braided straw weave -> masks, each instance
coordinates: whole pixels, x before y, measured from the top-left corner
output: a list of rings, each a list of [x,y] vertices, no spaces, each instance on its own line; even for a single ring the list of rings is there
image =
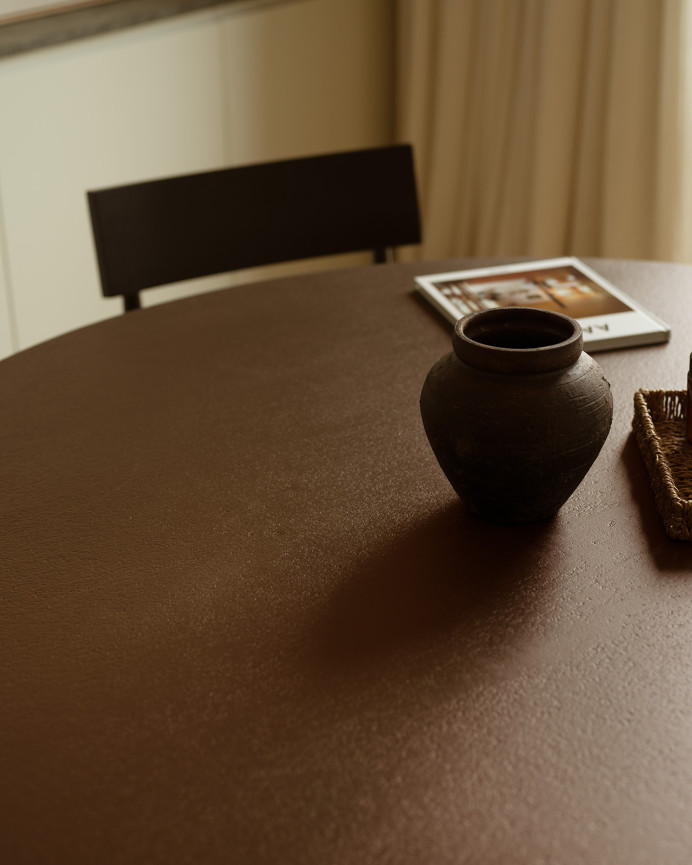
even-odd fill
[[[671,539],[692,541],[692,444],[686,439],[685,410],[686,391],[640,390],[634,394],[633,429],[649,475],[657,508],[665,526],[666,533]]]

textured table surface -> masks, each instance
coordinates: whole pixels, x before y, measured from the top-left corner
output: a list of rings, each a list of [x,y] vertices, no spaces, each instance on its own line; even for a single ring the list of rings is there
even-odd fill
[[[666,538],[630,427],[636,388],[683,388],[692,344],[692,267],[589,259],[595,268],[674,326],[668,345],[598,353],[597,358],[613,388],[616,412],[609,440],[583,483],[554,520],[527,527],[489,525],[467,515],[439,470],[422,431],[417,399],[428,368],[450,347],[450,327],[412,291],[412,274],[469,266],[469,261],[381,266],[297,277],[205,295],[123,316],[45,343],[0,363],[0,845],[7,863],[428,863],[690,863],[692,852],[692,546]]]

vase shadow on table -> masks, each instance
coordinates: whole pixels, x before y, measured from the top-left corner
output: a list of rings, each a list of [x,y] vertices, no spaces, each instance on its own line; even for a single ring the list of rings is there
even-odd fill
[[[637,507],[642,532],[646,539],[651,553],[659,569],[667,573],[677,572],[686,577],[692,576],[692,543],[668,538],[663,523],[656,506],[653,490],[634,433],[630,433],[623,448],[621,457],[627,473],[631,495]]]
[[[557,555],[554,538],[559,531],[560,516],[532,525],[500,525],[481,520],[468,513],[460,501],[454,501],[400,534],[379,554],[359,562],[351,574],[343,578],[332,597],[326,614],[321,617],[317,642],[323,671],[372,665],[402,651],[417,652],[452,639],[456,653],[465,647],[476,656],[496,653],[519,641],[549,607],[553,574],[545,559]]]

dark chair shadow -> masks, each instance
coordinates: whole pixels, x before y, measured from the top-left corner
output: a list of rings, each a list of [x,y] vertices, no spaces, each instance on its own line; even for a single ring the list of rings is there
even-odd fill
[[[649,548],[658,568],[666,572],[680,572],[686,576],[692,576],[692,544],[667,537],[662,520],[657,510],[653,493],[648,474],[639,449],[634,433],[630,433],[623,448],[621,457],[627,473],[632,497],[637,506],[642,531],[647,540]]]
[[[432,645],[453,635],[456,652],[466,643],[469,651],[491,654],[514,643],[540,614],[553,572],[544,561],[554,547],[550,540],[558,532],[560,517],[533,525],[501,525],[485,522],[468,513],[460,502],[454,501],[392,541],[380,554],[359,564],[350,577],[342,580],[327,612],[321,616],[316,643],[320,656],[315,661],[326,676],[340,669],[371,666],[404,649]]]

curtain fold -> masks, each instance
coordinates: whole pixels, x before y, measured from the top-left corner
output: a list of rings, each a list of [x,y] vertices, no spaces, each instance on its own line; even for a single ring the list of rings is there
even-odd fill
[[[548,256],[562,254],[692,260],[692,81],[690,0],[397,0],[397,139],[414,144],[423,218],[424,243],[407,257],[441,258],[449,256],[524,255]]]

